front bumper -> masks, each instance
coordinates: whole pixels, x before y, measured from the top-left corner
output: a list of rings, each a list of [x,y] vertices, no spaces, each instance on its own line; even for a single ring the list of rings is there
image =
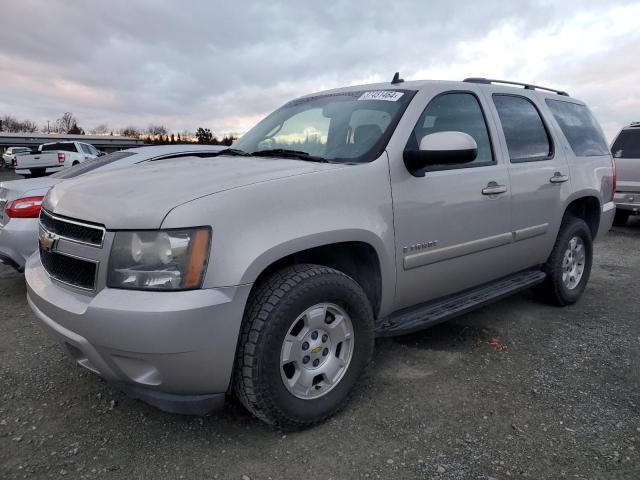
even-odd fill
[[[614,197],[614,201],[617,209],[627,211],[635,215],[640,214],[640,192],[616,192]]]
[[[149,292],[105,288],[93,296],[78,292],[51,279],[41,266],[38,255],[34,255],[27,263],[25,270],[29,305],[51,335],[64,345],[76,363],[123,387],[125,391],[163,410],[176,413],[203,414],[221,405],[231,380],[239,331],[245,305],[251,286],[244,286],[176,292]]]
[[[38,219],[32,219],[12,218],[4,226],[0,226],[0,262],[11,266],[20,271],[24,268],[27,259],[37,250],[38,224]]]

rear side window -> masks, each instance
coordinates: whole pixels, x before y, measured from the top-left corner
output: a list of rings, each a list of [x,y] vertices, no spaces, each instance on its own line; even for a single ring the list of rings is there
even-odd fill
[[[130,156],[135,154],[132,152],[116,152],[111,154],[93,159],[88,160],[75,166],[65,169],[50,176],[53,178],[67,179],[76,177],[88,173],[106,165]]]
[[[614,142],[611,150],[615,158],[633,158],[640,159],[640,128],[632,129],[622,130]]]
[[[429,102],[418,121],[408,142],[405,150],[418,150],[421,139],[425,136],[436,132],[455,131],[466,133],[475,139],[478,148],[477,158],[472,162],[461,166],[431,167],[427,170],[437,170],[495,164],[493,156],[489,134],[482,109],[476,97],[470,93],[462,92],[460,93],[447,93],[439,95]]]
[[[549,107],[576,156],[590,156],[607,155],[609,151],[602,132],[597,122],[587,107],[583,105],[562,101],[550,99],[546,99],[547,106]]]
[[[91,154],[92,154],[91,150],[87,144],[79,144],[81,148],[84,152],[84,153]]]
[[[47,144],[42,146],[42,152],[49,151],[58,151],[77,152],[76,148],[74,143],[56,143],[52,144]]]
[[[499,117],[505,137],[511,162],[514,163],[550,159],[553,154],[551,141],[543,121],[537,109],[529,99],[520,96],[510,95],[494,94],[493,98]]]

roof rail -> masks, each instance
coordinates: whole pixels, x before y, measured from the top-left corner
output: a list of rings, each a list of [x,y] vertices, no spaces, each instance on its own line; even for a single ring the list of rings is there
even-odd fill
[[[480,77],[473,77],[462,80],[465,82],[471,83],[488,84],[500,84],[521,86],[528,90],[541,90],[553,92],[559,95],[568,96],[570,95],[567,92],[553,89],[536,85],[524,83],[503,80],[482,78]]]

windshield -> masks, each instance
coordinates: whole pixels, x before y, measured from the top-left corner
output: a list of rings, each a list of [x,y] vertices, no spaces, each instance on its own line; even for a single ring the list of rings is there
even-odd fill
[[[234,148],[250,153],[262,152],[270,150],[296,150],[324,160],[343,162],[366,162],[377,158],[383,151],[398,121],[415,92],[407,90],[374,90],[370,91],[357,91],[323,95],[299,99],[288,103],[268,116],[233,144]]]
[[[90,172],[106,165],[130,156],[135,154],[132,152],[116,152],[111,154],[100,157],[94,158],[51,175],[54,178],[66,179],[73,178],[86,173]]]

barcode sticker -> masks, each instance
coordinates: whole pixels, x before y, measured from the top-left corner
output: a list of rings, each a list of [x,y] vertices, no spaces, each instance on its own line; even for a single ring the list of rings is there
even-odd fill
[[[368,91],[363,93],[357,100],[371,100],[396,101],[400,99],[404,94],[403,92],[392,91],[378,90],[373,91]]]

